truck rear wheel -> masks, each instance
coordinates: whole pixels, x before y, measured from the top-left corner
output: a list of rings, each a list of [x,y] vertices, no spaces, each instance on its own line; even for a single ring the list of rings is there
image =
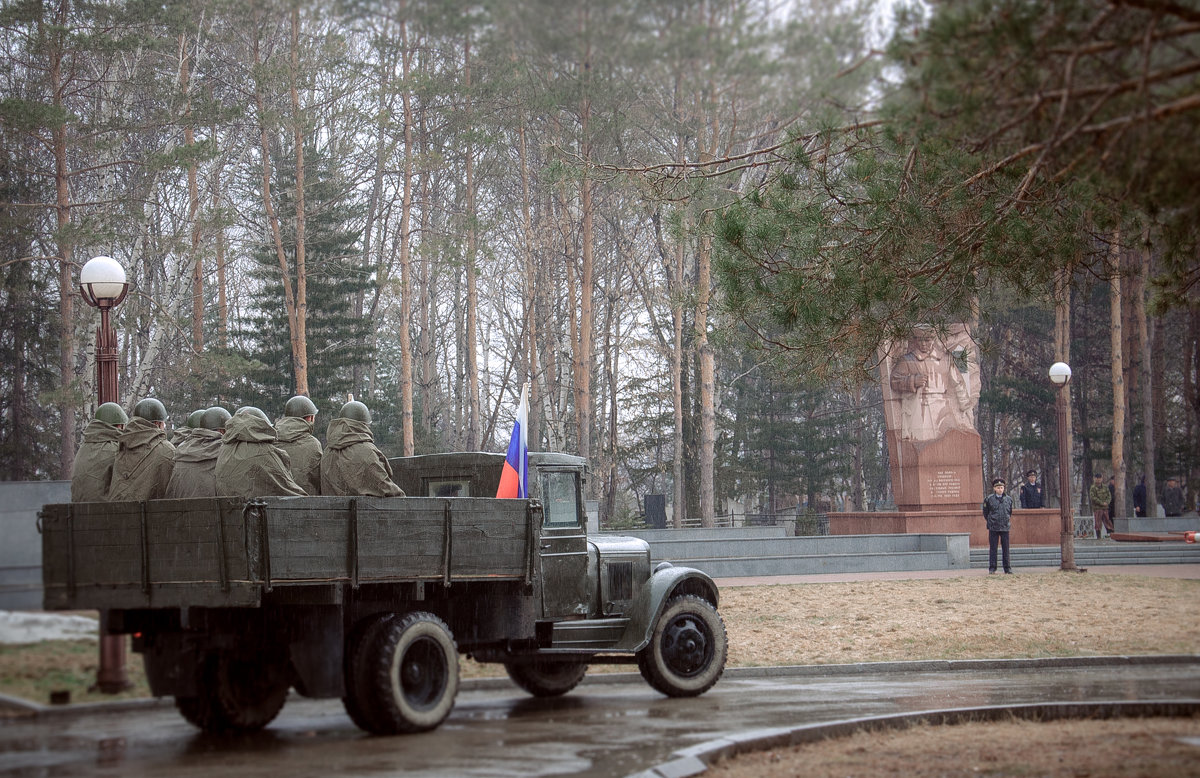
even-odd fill
[[[693,594],[670,599],[654,629],[650,644],[637,653],[639,671],[650,686],[671,697],[699,696],[713,686],[723,673],[727,655],[727,637],[723,620],[711,604]]]
[[[364,636],[362,649],[354,659],[350,680],[358,698],[356,702],[365,721],[363,728],[375,734],[395,734],[433,730],[448,716],[454,704],[459,684],[459,666],[457,649],[449,628],[441,619],[427,612],[414,612],[385,619],[368,629]]]
[[[175,697],[176,707],[187,721],[205,732],[216,733],[249,732],[263,728],[277,716],[285,701],[290,684],[286,659],[277,657],[267,658],[224,650],[211,653],[200,666],[197,682],[197,697]]]
[[[366,673],[356,672],[355,668],[364,667],[367,661],[367,653],[377,638],[378,631],[384,623],[394,617],[394,613],[383,613],[367,617],[355,624],[346,640],[343,655],[343,675],[345,690],[343,705],[354,724],[360,728],[369,731],[371,719],[368,708],[371,697],[367,688],[370,681]]]
[[[571,690],[581,682],[587,672],[587,665],[581,662],[553,661],[535,659],[531,661],[514,661],[505,663],[505,668],[510,678],[523,690],[536,697],[551,697],[563,695]]]

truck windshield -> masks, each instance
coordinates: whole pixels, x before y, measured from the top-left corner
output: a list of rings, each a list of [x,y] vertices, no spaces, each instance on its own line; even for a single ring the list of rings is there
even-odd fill
[[[554,527],[579,526],[577,474],[573,472],[549,472],[543,474],[544,512],[544,526]]]

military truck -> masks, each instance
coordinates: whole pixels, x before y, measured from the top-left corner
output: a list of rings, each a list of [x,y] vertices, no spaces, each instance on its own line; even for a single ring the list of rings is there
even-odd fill
[[[43,540],[44,607],[48,610],[100,609],[109,634],[131,634],[133,650],[142,655],[151,691],[155,696],[172,696],[183,718],[207,732],[251,731],[271,723],[292,688],[305,697],[341,698],[354,724],[377,735],[416,732],[436,728],[451,711],[459,685],[459,655],[502,665],[518,687],[540,698],[564,694],[580,683],[589,665],[631,663],[657,691],[670,696],[699,696],[717,682],[725,666],[727,642],[714,582],[700,571],[663,562],[651,567],[648,544],[634,537],[588,537],[582,490],[586,471],[584,459],[562,454],[530,453],[530,499],[495,499],[503,455],[466,452],[391,459],[396,479],[408,498],[316,497],[215,498],[45,505],[38,518]]]

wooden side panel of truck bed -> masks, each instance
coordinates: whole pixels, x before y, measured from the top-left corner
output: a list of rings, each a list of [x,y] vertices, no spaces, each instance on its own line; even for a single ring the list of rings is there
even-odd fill
[[[413,581],[532,580],[541,508],[537,501],[464,498],[279,497],[249,501],[229,498],[48,505],[42,510],[44,607],[48,610],[165,607],[253,607],[274,587],[345,582],[354,585]]]

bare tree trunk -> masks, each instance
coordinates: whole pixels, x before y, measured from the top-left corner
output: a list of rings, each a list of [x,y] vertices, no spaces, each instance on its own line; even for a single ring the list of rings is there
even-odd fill
[[[533,248],[534,235],[532,226],[530,178],[528,167],[525,117],[522,113],[519,136],[520,172],[522,192],[523,253],[525,284],[523,299],[523,318],[526,335],[525,348],[527,363],[527,375],[530,385],[527,438],[531,448],[536,449],[540,447],[541,392],[538,379],[537,335],[538,331],[535,309],[535,293],[537,278]]]
[[[1070,269],[1062,269],[1055,275],[1055,323],[1054,340],[1055,360],[1070,365],[1071,353],[1071,300]],[[1065,389],[1065,399],[1066,433],[1063,443],[1068,453],[1065,461],[1071,462],[1070,454],[1073,449],[1073,434],[1071,392]],[[1060,504],[1071,505],[1071,493],[1059,494]],[[1071,473],[1066,478],[1053,481],[1044,478],[1044,483],[1071,483]]]
[[[197,178],[197,164],[192,153],[195,145],[195,128],[193,123],[190,96],[190,56],[187,49],[187,34],[179,37],[179,79],[185,107],[184,140],[189,158],[187,176],[189,199],[188,220],[191,227],[191,258],[193,266],[192,281],[192,349],[199,354],[204,348],[203,316],[204,310],[203,301],[204,290],[203,257],[200,248],[200,224],[198,218],[200,202]]]
[[[228,347],[228,312],[227,281],[225,255],[225,233],[223,224],[218,224],[215,236],[215,257],[217,277],[217,335],[219,348],[224,349]],[[213,208],[215,213],[220,213],[222,196],[221,168],[219,164],[213,174]]]
[[[1143,472],[1145,495],[1146,517],[1156,516],[1156,504],[1155,497],[1157,493],[1155,473],[1156,445],[1153,402],[1153,389],[1155,382],[1153,378],[1151,343],[1146,307],[1146,299],[1151,271],[1151,251],[1147,241],[1141,248],[1139,271],[1139,288],[1134,300],[1134,314],[1137,326],[1138,348],[1138,360],[1141,376],[1140,394],[1143,423]]]
[[[295,252],[296,274],[295,325],[293,355],[297,394],[309,395],[306,327],[307,311],[306,230],[304,135],[304,117],[299,100],[298,91],[299,5],[293,7],[291,18],[291,40],[289,89],[293,114],[293,136],[295,147],[296,166],[295,177],[296,248]]]
[[[468,450],[477,450],[481,445],[482,414],[479,391],[477,313],[478,299],[475,268],[477,232],[476,227],[477,214],[474,175],[474,144],[468,140],[466,144],[465,175],[466,179],[467,217],[466,282],[467,289],[466,334],[467,368],[466,387],[469,400],[468,411]],[[469,126],[472,109],[471,88],[470,39],[469,34],[464,44],[464,84],[466,92],[466,115]]]
[[[715,503],[714,473],[715,451],[715,363],[714,352],[707,335],[710,294],[711,237],[703,233],[698,254],[698,269],[696,283],[697,300],[695,328],[699,369],[700,429],[700,449],[699,454],[700,486],[699,495],[702,527],[715,527]]]
[[[582,76],[580,111],[580,148],[584,167],[580,189],[582,228],[580,239],[581,245],[579,336],[574,360],[576,417],[578,446],[578,455],[587,458],[590,454],[591,410],[591,385],[594,317],[593,304],[594,279],[593,256],[593,187],[588,166],[591,160],[590,123],[590,80],[592,51],[588,27],[589,13],[585,5],[580,27],[585,41],[580,63]]]
[[[415,452],[413,417],[413,366],[410,321],[412,313],[411,242],[409,225],[411,220],[413,165],[413,117],[409,79],[411,60],[408,43],[408,27],[406,18],[401,23],[403,91],[401,96],[404,119],[404,158],[401,184],[403,188],[401,208],[400,231],[401,310],[398,336],[401,355],[400,383],[402,456],[412,456]]]
[[[674,423],[673,440],[673,477],[674,481],[673,500],[673,526],[677,529],[682,528],[686,512],[684,457],[683,356],[683,333],[684,321],[682,295],[684,276],[685,250],[682,234],[675,247],[671,301],[673,326],[671,365],[672,394]],[[678,150],[682,160],[682,139]]]
[[[59,120],[52,129],[52,142],[55,165],[56,219],[59,263],[58,278],[60,297],[59,305],[60,337],[59,358],[60,378],[63,388],[74,388],[75,314],[73,271],[73,245],[69,227],[71,222],[70,175],[67,158],[66,126],[64,120]],[[63,106],[64,81],[62,69],[69,4],[68,0],[61,0],[55,13],[56,25],[54,44],[50,49],[50,84],[57,116],[67,115]],[[76,450],[76,423],[74,402],[61,403],[60,433],[60,479],[70,479]]]
[[[1125,439],[1125,410],[1126,406],[1124,372],[1121,257],[1121,235],[1118,229],[1113,236],[1109,254],[1110,292],[1112,403],[1113,426],[1112,437],[1112,474],[1115,484],[1115,494],[1111,508],[1113,518],[1124,515],[1126,466],[1124,453]]]

